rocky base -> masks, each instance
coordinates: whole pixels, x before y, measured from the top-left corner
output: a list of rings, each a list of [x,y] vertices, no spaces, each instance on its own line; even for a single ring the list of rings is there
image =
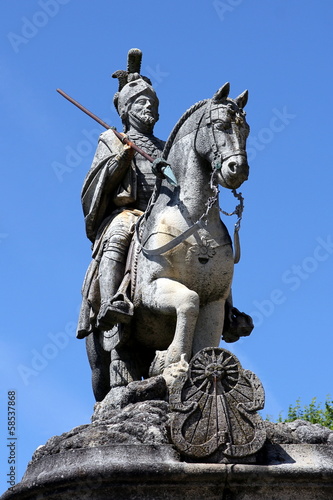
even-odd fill
[[[32,464],[44,457],[66,452],[65,451],[108,446],[111,442],[114,445],[145,445],[150,446],[173,445],[170,436],[170,420],[169,403],[162,398],[167,399],[167,388],[165,380],[161,375],[144,381],[130,383],[127,387],[113,388],[102,402],[96,403],[91,424],[79,426],[59,436],[55,436],[48,440],[46,444],[37,448],[30,463]],[[267,437],[265,445],[282,444],[324,444],[333,445],[333,431],[318,424],[314,424],[301,420],[287,423],[275,423],[264,421]],[[251,463],[262,463],[263,452],[251,457]],[[183,458],[187,462],[200,461]],[[206,462],[211,462],[208,456]]]
[[[333,431],[318,424],[312,424],[309,422],[302,420],[294,420],[296,421],[285,423],[274,423],[265,421],[267,436],[267,442],[274,444],[326,444],[333,445]]]
[[[46,444],[37,448],[33,456],[31,464],[46,456],[59,454],[67,451],[87,448],[91,448],[110,445],[110,443],[128,445],[137,445],[142,444],[155,446],[169,444],[167,428],[168,413],[167,415],[168,403],[161,401],[151,401],[135,404],[131,404],[123,410],[119,412],[111,412],[108,419],[102,420],[96,420],[91,424],[79,426],[60,436],[55,436],[48,440]]]
[[[120,411],[113,410],[107,414],[104,407],[98,406],[94,414],[92,423],[76,427],[70,431],[58,436],[51,437],[45,445],[38,447],[33,456],[29,466],[36,463],[42,458],[75,450],[108,446],[112,443],[116,445],[141,445],[157,447],[162,447],[168,445],[172,449],[169,436],[169,424],[168,403],[161,401],[149,401],[138,403],[132,403]],[[333,431],[318,424],[314,424],[301,420],[288,423],[274,423],[265,421],[267,433],[267,439],[263,449],[255,456],[254,463],[265,465],[270,465],[266,458],[267,450],[271,450],[276,445],[295,445],[300,444],[327,445],[327,449],[333,447]],[[174,450],[173,457],[181,460],[178,453]],[[282,464],[286,459],[281,459]]]
[[[38,447],[33,456],[30,465],[44,457],[61,453],[71,450],[108,446],[111,442],[114,445],[145,445],[150,446],[169,445],[169,403],[160,399],[166,396],[167,389],[164,378],[161,376],[139,382],[134,382],[125,387],[113,388],[102,402],[96,403],[91,424],[81,425],[60,436],[55,436],[48,440],[45,445]]]

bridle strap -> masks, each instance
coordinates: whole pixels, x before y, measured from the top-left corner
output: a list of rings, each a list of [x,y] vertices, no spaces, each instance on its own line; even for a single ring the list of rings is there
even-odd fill
[[[236,156],[245,156],[243,157],[247,158],[247,154],[245,150],[236,150],[227,155],[221,155],[221,157],[222,163],[231,157]]]
[[[247,158],[247,154],[245,150],[239,149],[233,151],[229,153],[226,150],[225,154],[219,152],[218,150],[213,127],[211,121],[211,108],[212,104],[210,102],[205,113],[203,113],[198,126],[197,132],[198,133],[202,119],[203,119],[204,115],[206,119],[206,123],[208,130],[211,130],[210,134],[212,138],[211,144],[214,157],[213,166],[214,169],[219,170],[222,168],[222,164],[228,159],[234,156],[242,156]],[[196,143],[197,134],[196,133],[195,139]]]

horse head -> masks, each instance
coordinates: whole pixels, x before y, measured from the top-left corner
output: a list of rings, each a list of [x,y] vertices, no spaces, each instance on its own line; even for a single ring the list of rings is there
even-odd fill
[[[196,150],[199,155],[207,160],[217,172],[218,182],[224,187],[231,189],[236,189],[248,178],[249,170],[246,151],[246,141],[249,134],[249,127],[245,119],[245,113],[243,109],[247,102],[248,92],[246,91],[239,95],[235,100],[228,97],[230,85],[226,82],[215,94],[212,98],[207,101],[204,112],[202,116],[195,143]]]

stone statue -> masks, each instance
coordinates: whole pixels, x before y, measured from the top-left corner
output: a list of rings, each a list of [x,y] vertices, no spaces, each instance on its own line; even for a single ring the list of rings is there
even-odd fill
[[[93,259],[85,277],[77,337],[87,337],[87,350],[92,372],[94,393],[97,401],[101,401],[111,388],[124,386],[133,381],[160,374],[168,367],[180,361],[182,354],[188,360],[202,348],[219,345],[221,334],[227,342],[233,342],[243,335],[249,335],[253,327],[251,318],[232,306],[231,287],[234,259],[229,234],[221,220],[218,202],[218,184],[234,190],[248,177],[248,168],[245,147],[248,130],[243,109],[247,100],[247,91],[234,100],[228,98],[229,84],[224,85],[212,98],[195,104],[181,117],[165,145],[153,135],[153,128],[158,118],[158,99],[149,79],[140,75],[141,53],[137,48],[129,51],[127,71],[117,71],[113,76],[119,79],[119,88],[114,100],[128,138],[156,160],[153,165],[124,144],[109,130],[100,136],[96,153],[82,190],[82,201],[87,235],[93,244]],[[176,183],[170,183],[162,172],[166,164],[171,166]]]

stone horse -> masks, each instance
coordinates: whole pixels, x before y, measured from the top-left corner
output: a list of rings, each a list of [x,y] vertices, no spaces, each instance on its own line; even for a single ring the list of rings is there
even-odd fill
[[[163,157],[171,167],[178,185],[174,187],[166,180],[158,181],[150,204],[137,230],[138,237],[132,251],[131,276],[132,300],[134,307],[134,317],[129,325],[116,325],[111,331],[96,333],[87,338],[88,356],[93,373],[93,386],[96,399],[101,401],[112,387],[124,385],[133,380],[139,380],[162,373],[164,369],[184,358],[188,361],[202,348],[219,346],[224,324],[225,302],[229,295],[233,276],[234,259],[231,239],[227,229],[220,218],[217,183],[229,189],[237,189],[248,177],[249,170],[245,147],[249,130],[243,109],[247,101],[247,90],[235,99],[228,98],[230,84],[224,84],[212,98],[198,102],[185,112],[174,128],[165,146]]]

